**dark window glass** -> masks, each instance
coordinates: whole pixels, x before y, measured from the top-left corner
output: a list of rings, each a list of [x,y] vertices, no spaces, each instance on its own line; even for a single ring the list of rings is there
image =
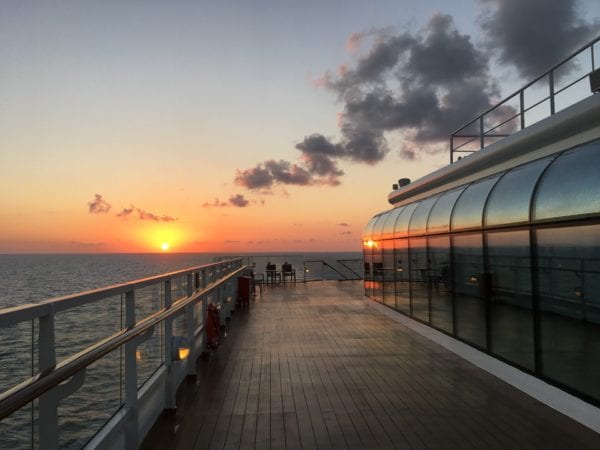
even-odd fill
[[[594,398],[600,401],[600,319],[600,225],[581,226],[536,230],[537,256],[539,269],[538,280],[540,304],[541,341],[543,374]]]
[[[499,177],[499,175],[473,183],[468,186],[462,193],[457,201],[452,213],[451,224],[451,230],[457,230],[476,228],[480,228],[483,223],[483,210],[487,196]]]
[[[397,238],[408,237],[408,226],[412,215],[419,203],[417,202],[405,206],[405,207],[398,218],[395,225],[394,232],[394,237]]]
[[[431,298],[431,325],[448,333],[453,333],[452,299],[451,284],[450,251],[450,240],[449,236],[437,236],[428,238],[428,244],[430,264],[430,277],[429,275]]]
[[[409,239],[410,253],[410,280],[411,306],[412,316],[424,322],[429,323],[429,300],[428,265],[426,239],[425,237],[419,237]]]
[[[394,258],[395,260],[394,251],[394,243],[391,239],[382,241],[382,247],[383,267],[382,271],[383,291],[383,303],[395,309],[395,289]]]
[[[468,234],[454,235],[452,239],[453,251],[453,290],[455,299],[456,335],[460,338],[480,348],[486,349],[486,326],[485,283],[483,269],[482,240],[481,234]]]
[[[409,270],[408,239],[394,239],[395,253],[395,269],[396,291],[396,309],[410,316],[410,295]]]
[[[375,300],[379,302],[383,302],[383,264],[382,245],[382,241],[375,241],[374,239],[372,249],[372,287],[373,291],[372,296]]]
[[[433,207],[429,216],[427,227],[428,233],[448,232],[450,228],[450,221],[452,210],[457,199],[464,189],[466,187],[462,186],[462,187],[447,192],[441,195],[440,197]]]
[[[600,141],[595,141],[565,153],[557,158],[550,166],[541,179],[536,195],[534,206],[534,217],[536,221],[556,218],[600,213],[600,184],[599,180],[600,168]]]
[[[540,175],[550,162],[552,158],[545,158],[511,170],[502,177],[494,187],[490,194],[485,213],[485,225],[490,226],[508,224],[527,223],[529,219],[530,203],[534,188]]]
[[[429,216],[430,211],[438,197],[434,196],[423,200],[415,210],[410,220],[409,231],[409,235],[421,234],[425,234],[426,232],[427,221]]]
[[[397,207],[389,212],[386,217],[386,219],[383,226],[381,238],[384,239],[388,239],[393,237],[395,223],[398,217],[404,208],[405,207]]]
[[[511,362],[534,371],[534,339],[532,305],[530,253],[529,240],[529,230],[517,230],[504,232],[491,232],[486,234],[491,288],[490,306],[491,310],[491,352]]]

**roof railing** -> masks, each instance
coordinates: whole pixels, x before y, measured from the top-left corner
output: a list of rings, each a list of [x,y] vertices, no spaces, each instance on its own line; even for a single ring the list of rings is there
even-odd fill
[[[586,80],[590,74],[597,69],[597,61],[600,56],[600,35],[552,68],[483,113],[452,133],[450,140],[450,163],[454,162],[456,153],[473,153],[537,122],[593,94]]]

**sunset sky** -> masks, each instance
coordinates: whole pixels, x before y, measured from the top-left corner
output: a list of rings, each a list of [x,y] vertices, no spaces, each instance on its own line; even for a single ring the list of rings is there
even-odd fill
[[[0,2],[0,252],[155,252],[166,242],[174,252],[360,251],[362,229],[372,215],[390,207],[386,198],[397,178],[417,178],[447,163],[449,133],[589,41],[600,31],[600,2],[590,1],[503,0],[269,1],[29,1],[8,0]]]

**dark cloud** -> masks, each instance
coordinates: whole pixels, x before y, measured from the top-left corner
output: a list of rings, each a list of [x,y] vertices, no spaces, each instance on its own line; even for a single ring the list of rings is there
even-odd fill
[[[249,200],[247,200],[244,196],[240,194],[235,194],[237,195],[232,195],[229,199],[229,204],[230,204],[237,207],[245,207],[249,205]]]
[[[168,222],[177,221],[178,219],[176,218],[164,215],[157,215],[150,212],[145,211],[139,208],[136,209],[136,210],[138,214],[138,218],[141,220],[148,220],[158,222]]]
[[[274,160],[265,161],[265,168],[269,170],[274,181],[284,184],[291,184],[304,186],[313,184],[313,178],[310,172],[296,164],[293,164],[283,160],[276,161]]]
[[[384,133],[396,131],[403,132],[403,145],[398,149],[401,158],[415,159],[417,148],[427,146],[437,150],[436,143],[447,140],[452,131],[492,105],[499,95],[499,91],[488,73],[488,59],[485,53],[475,47],[468,36],[458,32],[450,15],[435,14],[419,33],[404,33],[394,34],[387,31],[372,31],[367,34],[353,34],[348,45],[355,50],[369,38],[372,47],[349,68],[344,66],[337,76],[327,73],[321,84],[338,95],[343,104],[340,127],[341,137],[338,143],[319,134],[308,135],[297,147],[309,165],[314,154],[327,158],[326,162],[334,163],[341,158],[360,163],[375,164],[383,160],[390,150]]]
[[[94,214],[107,213],[111,210],[111,205],[106,201],[102,197],[102,195],[96,194],[94,200],[88,203],[88,212]]]
[[[490,9],[482,17],[482,28],[487,35],[488,45],[497,51],[501,62],[514,65],[522,76],[528,79],[537,77],[565,58],[571,53],[594,37],[598,29],[598,22],[592,23],[583,21],[578,15],[576,0],[549,1],[545,0],[481,0],[483,4],[489,5]]]
[[[73,246],[86,248],[101,247],[107,245],[103,242],[90,242],[74,241],[70,241],[69,244]]]
[[[129,208],[124,208],[119,212],[115,215],[118,217],[122,217],[125,218],[129,217],[134,211],[136,209],[132,206]]]
[[[269,189],[273,184],[274,178],[268,169],[264,168],[262,164],[258,164],[256,167],[243,170],[237,170],[235,179],[235,183],[249,189]]]
[[[202,207],[207,208],[211,208],[215,207],[217,208],[232,207],[230,206],[239,207],[247,207],[251,202],[243,196],[245,195],[240,194],[236,194],[229,197],[228,201],[222,201],[217,198],[212,202],[206,202],[202,204]]]
[[[202,207],[206,208],[219,207],[226,207],[230,205],[226,202],[223,202],[221,201],[217,198],[215,198],[213,202],[206,202],[202,204]]]

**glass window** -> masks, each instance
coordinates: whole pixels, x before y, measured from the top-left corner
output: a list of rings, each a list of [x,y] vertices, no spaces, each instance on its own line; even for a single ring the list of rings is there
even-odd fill
[[[379,215],[375,215],[377,216],[372,217],[367,224],[363,232],[363,241],[366,241],[371,240],[373,228],[375,224],[379,217]]]
[[[534,338],[532,304],[530,249],[530,239],[528,230],[517,230],[513,231],[493,232],[486,233],[488,262],[491,284],[490,302],[491,352],[515,364],[533,371],[535,362],[534,353]]]
[[[483,269],[482,234],[476,234],[461,234],[452,236],[453,254],[452,262],[453,272],[453,290],[455,298],[456,336],[482,349],[486,349],[486,280]]]
[[[546,168],[553,158],[545,158],[540,160],[512,169],[503,176],[493,188],[487,203],[484,219],[485,226],[490,226],[508,224],[527,223],[529,220],[529,216],[531,197],[537,181],[545,168]]]
[[[394,254],[394,243],[392,239],[382,241],[382,258],[383,266],[382,271],[383,293],[383,303],[391,308],[395,308],[395,291]]]
[[[465,188],[463,185],[462,187],[443,193],[433,207],[431,211],[427,225],[427,233],[448,232],[450,228],[450,219],[452,211],[457,199]]]
[[[450,236],[435,236],[428,238],[428,245],[430,264],[430,275],[429,279],[430,283],[431,301],[431,325],[450,334],[453,334],[453,320],[450,257]]]
[[[558,157],[550,166],[543,176],[536,194],[534,206],[534,220],[538,221],[556,218],[600,213],[600,185],[598,181],[600,172],[600,139],[567,152]]]
[[[382,213],[378,217],[378,218],[373,227],[372,235],[371,240],[376,241],[377,241],[381,239],[381,235],[383,228],[383,226],[390,211]]]
[[[394,237],[397,238],[408,237],[408,226],[412,215],[416,208],[420,203],[418,202],[406,205],[397,220],[394,229]]]
[[[407,315],[410,315],[410,297],[409,270],[408,239],[394,239],[395,256],[396,306],[397,310]]]
[[[490,191],[500,176],[499,175],[489,178],[470,184],[461,194],[452,212],[451,225],[452,230],[457,230],[475,228],[481,228],[483,221],[483,211],[486,199]]]
[[[393,237],[395,223],[398,217],[404,208],[403,206],[394,209],[390,211],[387,215],[383,226],[382,233],[382,239],[388,239]]]
[[[431,209],[439,196],[434,196],[423,200],[415,210],[410,220],[409,231],[409,235],[421,234],[425,234],[427,222]]]
[[[429,323],[429,274],[426,239],[425,237],[418,237],[409,239],[410,255],[410,282],[411,308],[412,316],[424,322]]]
[[[600,308],[600,225],[592,225],[543,229],[536,230],[538,276],[542,362],[544,375],[600,401]]]

